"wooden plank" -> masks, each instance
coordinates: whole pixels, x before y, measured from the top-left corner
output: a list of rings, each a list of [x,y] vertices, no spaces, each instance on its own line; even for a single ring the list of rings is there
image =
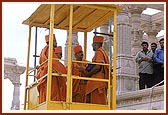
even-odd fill
[[[89,9],[87,9],[83,7],[81,7],[81,11],[79,12],[75,12],[74,17],[74,23],[73,28],[77,28],[76,27],[80,22],[81,24],[81,20],[82,21],[89,15],[96,10],[94,9],[87,8]]]
[[[64,6],[64,4],[57,4],[59,5],[55,5],[55,10],[56,8],[55,13],[55,19],[57,17],[56,12],[60,12],[61,10]],[[48,25],[50,20],[49,16],[48,19],[43,23],[47,25]]]
[[[109,12],[97,20],[94,24],[90,25],[87,29],[87,31],[92,31],[92,29],[100,26],[107,22],[110,18],[112,18],[114,13],[113,12]]]
[[[64,27],[69,24],[69,17],[71,16],[67,15],[66,19],[65,17],[63,21],[62,19],[62,23],[61,21],[58,26],[62,27],[63,25]],[[75,12],[80,11],[81,11],[79,7],[77,8],[73,11],[74,13],[75,16]]]
[[[49,25],[38,23],[32,23],[31,26],[35,26],[39,27],[48,28],[51,26]],[[69,30],[69,26],[65,27],[59,27],[54,24],[54,28],[59,29]],[[78,29],[81,31],[84,31],[82,30]]]
[[[99,10],[95,10],[87,16],[78,24],[74,27],[75,29],[78,28],[87,28],[93,26],[91,25],[95,23],[95,21],[99,20],[103,15],[104,17],[104,13],[105,14],[109,11],[103,11],[102,9],[101,13]]]
[[[117,7],[115,6],[117,5],[107,4],[79,4],[81,5],[77,4],[80,6],[82,6],[86,8],[90,8],[102,10],[113,11],[115,11]]]
[[[55,13],[58,12],[59,12],[59,10],[65,5],[58,4],[60,5],[55,5],[55,10],[56,8]],[[49,24],[50,18],[49,16],[48,19],[43,23],[45,24]],[[56,15],[55,16],[56,18]]]
[[[59,11],[58,13],[57,10],[55,16],[56,14],[56,16],[54,20],[54,22],[57,26],[58,25],[69,15],[69,11],[70,7],[68,5],[64,5],[64,7],[62,7]]]
[[[50,9],[49,11],[50,7],[50,5],[43,5],[39,8],[40,9],[36,11],[38,12],[34,13],[33,14],[29,20],[29,24],[31,25],[31,23],[38,22],[42,23],[43,21],[47,20],[47,19],[49,16]]]
[[[95,104],[81,103],[73,102],[70,106],[71,110],[110,110],[110,107],[109,109],[108,105]]]

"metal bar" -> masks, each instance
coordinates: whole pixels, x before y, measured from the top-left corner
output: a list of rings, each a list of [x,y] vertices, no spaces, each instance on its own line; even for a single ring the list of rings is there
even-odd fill
[[[53,60],[57,60],[64,61],[69,61],[64,59],[53,58]]]
[[[113,84],[112,91],[112,109],[115,110],[116,108],[116,50],[117,46],[116,48],[117,43],[115,42],[117,42],[116,37],[116,31],[117,27],[116,20],[117,14],[117,10],[115,10],[114,13],[114,30],[113,35],[114,33],[113,39],[113,43],[114,41],[113,46],[113,73],[112,86]]]
[[[108,85],[108,106],[110,111],[111,105],[111,101],[110,103],[111,97],[110,92],[111,88],[110,87],[111,81],[110,77],[111,79],[111,69],[110,68],[112,67],[108,66],[109,71],[108,76],[109,74]]]
[[[68,67],[67,82],[67,88],[66,99],[66,103],[68,103],[72,102],[72,81],[71,72],[72,62],[72,58],[71,53],[72,55],[71,51],[72,53],[72,29],[73,15],[73,6],[71,3],[70,8],[70,13],[69,28],[69,32],[68,47]],[[70,106],[71,105],[67,104],[67,109],[70,109]]]
[[[109,36],[109,42],[110,40],[109,48],[110,62],[110,66],[109,71],[110,69],[109,74],[111,73],[112,61],[112,39],[113,35],[111,33],[112,33],[112,29],[111,24],[112,26],[112,20],[109,20],[109,25],[110,29],[109,27],[110,31],[111,36]],[[111,90],[112,87],[109,87],[110,92],[109,99],[110,104],[110,108],[112,108],[112,103],[111,105],[112,101],[112,94],[111,96],[112,92],[112,88]],[[109,76],[110,82],[110,86],[112,83],[111,84],[112,80],[110,78]]]
[[[53,50],[53,31],[54,23],[54,19],[55,5],[53,4],[51,4],[50,19],[50,27],[49,42],[49,48],[48,63],[48,69],[47,84],[47,92],[46,97],[47,109],[49,107],[49,103],[51,98],[50,99],[51,93],[51,82],[52,78],[51,80],[52,76],[52,64]]]
[[[109,20],[110,33],[111,34],[110,36],[109,34],[110,46],[109,44],[109,49],[110,53],[109,51],[110,55],[110,66],[112,66],[112,39],[113,35],[111,33],[112,33],[112,27],[111,26],[112,22],[111,21],[113,20]]]
[[[110,36],[114,37],[113,36],[112,34],[103,33],[97,32],[93,32],[95,35],[98,34]]]
[[[84,32],[84,59],[86,59],[87,49],[87,32]]]
[[[28,44],[27,58],[26,72],[26,77],[25,90],[24,104],[24,110],[26,110],[26,106],[27,96],[27,88],[26,88],[28,84],[28,73],[29,69],[28,71],[29,67],[29,63],[30,55],[30,50],[31,36],[31,26],[29,26],[29,31]]]
[[[36,27],[35,36],[35,50],[34,63],[34,68],[36,68],[36,59],[37,55],[36,57],[37,53],[37,28],[39,27]],[[34,75],[36,75],[36,70],[34,70]],[[36,79],[36,77],[34,77],[34,82]]]
[[[72,60],[72,62],[84,63],[91,64],[104,65],[110,65],[108,64],[102,63],[98,63],[85,61],[80,61]]]
[[[84,77],[85,76],[80,77],[78,76],[72,75],[72,78],[75,79],[87,80],[96,81],[108,82],[110,80],[106,79],[96,78]]]

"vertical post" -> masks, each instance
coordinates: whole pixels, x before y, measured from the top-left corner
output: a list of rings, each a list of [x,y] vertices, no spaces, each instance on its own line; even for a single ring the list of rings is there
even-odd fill
[[[110,29],[109,27],[110,30],[109,35],[110,33],[109,40],[110,41],[109,48],[110,61],[110,65],[109,70],[111,70],[112,64],[112,57],[113,59],[112,54],[112,29],[111,24],[112,26],[112,20],[109,20],[109,25]],[[110,103],[110,107],[112,107],[111,102],[112,104],[112,87],[111,85],[112,83],[111,84],[112,80],[110,78],[110,89],[109,87],[110,91],[110,97],[109,101]],[[109,71],[109,74],[111,74],[111,71]]]
[[[51,85],[52,71],[52,64],[53,50],[53,33],[54,23],[54,19],[55,5],[53,4],[51,4],[50,19],[50,28],[49,43],[49,48],[48,63],[48,69],[47,84],[47,92],[46,97],[47,109],[49,105],[48,105],[50,101],[51,97],[50,99],[51,95]]]
[[[109,51],[110,53],[109,52],[110,56],[110,66],[112,66],[112,27],[111,29],[112,20],[109,20],[110,33],[109,39],[110,41],[109,47]]]
[[[97,32],[97,27],[95,30],[95,34],[94,32],[95,36]]]
[[[72,29],[73,15],[73,6],[71,3],[70,8],[70,16],[69,20],[70,18],[69,23],[69,32],[68,47],[68,66],[67,81],[67,91],[66,95],[67,109],[70,109],[70,107],[69,103],[72,102],[72,80],[71,73],[72,69],[71,71],[72,63],[72,55],[71,57],[72,51]]]
[[[117,44],[116,41],[117,43],[116,36],[117,23],[116,25],[117,22],[116,21],[117,14],[117,10],[115,10],[114,13],[114,30],[113,34],[114,32],[113,37],[113,43],[114,41],[113,46],[113,73],[112,86],[113,84],[112,89],[112,109],[115,110],[116,108],[116,47],[117,49],[116,44]]]
[[[84,32],[84,59],[86,59],[87,49],[87,32]]]
[[[36,27],[35,36],[35,48],[34,61],[34,68],[36,68],[36,63],[37,51],[37,28],[39,27]],[[34,75],[37,75],[36,74],[36,70],[34,70]],[[34,77],[34,83],[35,81],[35,76]]]
[[[112,105],[111,106],[112,100],[112,94],[111,96],[112,92],[112,87],[111,86],[112,82],[111,84],[112,80],[110,78],[111,73],[112,61],[112,30],[111,26],[112,24],[112,20],[109,20],[109,24],[108,22],[110,29],[109,27],[110,30],[109,35],[110,33],[109,40],[110,41],[109,48],[110,62],[109,71],[110,69],[109,74],[109,78],[110,82],[109,85],[110,83],[109,90],[110,93],[108,94],[110,94],[109,97],[110,108]]]
[[[24,110],[26,110],[26,106],[27,96],[27,88],[26,88],[28,84],[28,78],[29,64],[30,54],[30,50],[31,36],[31,26],[29,26],[29,31],[28,44],[27,56],[27,60],[26,71],[26,77],[25,90],[24,104]]]

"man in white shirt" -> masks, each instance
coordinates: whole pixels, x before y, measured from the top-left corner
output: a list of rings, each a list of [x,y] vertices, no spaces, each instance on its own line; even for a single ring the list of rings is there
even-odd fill
[[[152,87],[154,82],[152,81],[155,79],[151,78],[154,76],[152,76],[153,72],[153,65],[152,60],[153,52],[148,50],[148,46],[149,46],[147,42],[142,42],[141,47],[142,45],[143,50],[138,52],[135,58],[136,62],[138,63],[139,69],[139,77],[140,75],[139,82],[139,89],[142,90],[140,89],[145,89],[145,84],[147,87],[148,88]]]

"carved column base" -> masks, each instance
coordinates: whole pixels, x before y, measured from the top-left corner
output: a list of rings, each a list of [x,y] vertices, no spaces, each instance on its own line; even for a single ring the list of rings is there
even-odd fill
[[[117,72],[117,94],[120,94],[124,92],[134,91],[137,90],[137,84],[138,76],[136,76],[135,66],[136,66],[134,61],[132,57],[131,56],[121,55],[119,56],[117,56],[117,69],[118,67]]]
[[[165,94],[164,90],[164,86],[159,86],[154,88],[153,93],[152,92],[152,88],[151,88],[140,90],[129,92],[123,93],[119,95],[117,95],[117,110],[164,110],[164,92]]]

